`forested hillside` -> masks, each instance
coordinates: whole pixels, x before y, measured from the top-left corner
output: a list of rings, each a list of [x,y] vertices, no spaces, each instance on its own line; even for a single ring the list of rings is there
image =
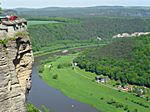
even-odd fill
[[[117,41],[103,47],[104,48],[99,48],[93,49],[89,51],[85,52],[77,58],[76,57],[75,62],[77,62],[79,67],[86,70],[87,71],[95,72],[97,75],[101,75],[108,76],[112,79],[115,79],[116,81],[120,80],[121,82],[126,84],[126,83],[150,87],[150,35],[145,36],[120,39]]]
[[[72,18],[77,17],[87,17],[92,16],[90,17],[97,16],[106,16],[113,17],[111,16],[120,17],[149,17],[150,15],[150,8],[148,7],[130,7],[114,6],[98,6],[96,7],[81,7],[76,8],[68,7],[61,8],[63,7],[51,7],[36,9],[32,9],[23,8],[15,9],[18,13],[19,14],[25,16],[27,15],[32,16],[42,16],[59,17],[68,17]]]
[[[57,44],[58,43],[62,43],[65,41],[64,45],[65,44],[68,43],[72,42],[77,43],[84,43],[85,41],[89,43],[97,41],[97,37],[101,38],[102,40],[111,39],[113,35],[115,35],[119,33],[123,33],[125,32],[129,33],[138,32],[145,32],[150,31],[150,19],[131,18],[103,17],[91,17],[85,18],[79,17],[81,18],[69,19],[56,19],[52,18],[55,20],[62,21],[61,23],[51,24],[37,25],[29,26],[29,31],[31,38],[33,46],[33,50],[36,51],[42,50],[40,49],[43,47],[49,47],[54,44],[51,43],[53,43]],[[45,20],[48,20],[46,17]],[[42,18],[39,19],[42,20]],[[49,20],[53,20],[51,19],[49,19]]]

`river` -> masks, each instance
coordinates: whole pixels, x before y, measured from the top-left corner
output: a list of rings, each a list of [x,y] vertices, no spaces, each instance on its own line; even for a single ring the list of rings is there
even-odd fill
[[[32,87],[28,95],[27,100],[27,101],[32,103],[37,107],[39,108],[41,105],[45,105],[49,110],[51,112],[99,112],[99,111],[95,109],[95,108],[91,106],[77,101],[70,98],[69,98],[62,93],[58,90],[54,89],[54,88],[47,85],[39,76],[37,68],[38,62],[41,60],[47,59],[48,55],[49,56],[53,54],[48,54],[43,56],[35,58],[35,62],[33,66],[32,79]],[[61,54],[61,52],[56,53],[58,54],[64,55],[66,54]]]

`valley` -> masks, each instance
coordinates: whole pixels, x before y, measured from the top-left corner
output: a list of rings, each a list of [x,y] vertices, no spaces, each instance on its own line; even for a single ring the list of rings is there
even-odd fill
[[[61,92],[59,90],[52,87],[45,83],[45,82],[41,77],[39,72],[38,71],[38,67],[40,63],[41,60],[47,59],[55,55],[62,55],[62,54],[61,50],[60,52],[50,53],[49,54],[36,57],[35,58],[35,62],[33,67],[32,80],[32,87],[28,96],[28,103],[30,103],[32,102],[37,108],[41,110],[41,109],[44,105],[49,111],[50,112],[64,112],[69,111],[74,112],[78,111],[95,112],[100,112],[91,106],[75,100],[66,96]],[[74,107],[71,106],[74,105]],[[71,52],[73,51],[68,51]],[[32,110],[33,112],[33,109]]]
[[[150,20],[148,12],[149,8],[129,7],[96,7],[88,8],[79,9],[81,8],[60,8],[28,9],[16,9],[17,13],[28,20],[28,30],[35,59],[35,63],[33,69],[33,87],[29,94],[28,101],[34,104],[39,110],[43,104],[50,111],[57,112],[98,112],[148,112],[150,108],[149,100],[150,102],[150,76],[149,78],[150,58],[149,52],[150,46],[150,36],[146,32],[150,32]],[[136,36],[131,37],[129,34],[139,34],[139,31],[148,35]],[[73,10],[73,14],[69,12]],[[100,11],[104,11],[103,15]],[[39,91],[35,90],[38,88]]]
[[[73,60],[77,55],[78,54],[69,54],[67,55],[58,57],[57,59],[54,59],[55,61],[50,62],[44,65],[44,71],[43,71],[41,76],[44,81],[49,85],[63,92],[63,93],[71,98],[75,99],[82,102],[89,104],[101,111],[107,111],[112,112],[116,111],[117,112],[123,112],[121,111],[126,110],[126,107],[128,108],[127,110],[132,111],[137,110],[141,112],[143,111],[144,112],[149,110],[149,108],[145,108],[132,102],[133,101],[137,101],[144,104],[145,105],[149,106],[149,103],[144,100],[146,99],[136,97],[132,94],[126,92],[122,92],[111,86],[107,84],[103,84],[95,82],[95,80],[96,74],[84,71],[77,67],[75,67],[73,68],[71,64]],[[111,100],[113,100],[119,103],[120,103],[121,107],[116,107],[115,105],[113,106],[108,103]],[[61,65],[63,66],[59,68],[59,65]],[[103,108],[104,105],[107,108]],[[132,107],[137,107],[135,108]]]
[[[128,0],[124,1],[120,0],[111,0],[107,1],[101,0],[74,0],[67,1],[63,0],[37,0],[39,1],[31,0],[2,0],[0,3],[0,83],[0,112],[150,112],[150,0]]]

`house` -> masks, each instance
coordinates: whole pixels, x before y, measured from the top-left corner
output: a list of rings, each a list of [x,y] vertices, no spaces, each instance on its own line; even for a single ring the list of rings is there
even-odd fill
[[[123,88],[120,84],[118,87],[119,90],[127,91],[125,92],[132,91],[133,90],[133,86],[129,85],[123,86]]]
[[[20,18],[14,20],[8,21],[5,20],[1,21],[1,24],[6,26],[7,27],[12,30],[11,28],[13,28],[13,30],[17,30],[23,28],[27,26],[27,21],[24,19],[20,19],[22,18],[18,19]]]
[[[14,36],[16,32],[21,31],[25,31],[27,28],[27,20],[23,19],[25,18],[20,18],[16,16],[11,16],[13,15],[9,16],[0,16],[0,33],[1,37],[4,37],[4,35],[7,35],[7,37],[11,36],[12,38],[13,34]]]
[[[63,50],[62,53],[68,53],[68,50]]]
[[[79,65],[75,62],[74,65],[75,66]]]
[[[98,82],[99,83],[101,79],[101,77],[100,76],[96,76],[95,78],[96,82]]]
[[[3,21],[8,21],[8,18],[5,16],[0,16],[0,23]]]
[[[103,38],[97,37],[97,40],[101,41],[102,39]]]
[[[105,83],[108,81],[107,77],[103,77],[103,78],[100,76],[96,76],[95,78],[96,82],[100,83],[98,82]]]
[[[0,24],[4,25],[8,27],[13,26],[15,29],[15,27],[19,26],[21,27],[19,28],[24,27],[27,25],[27,20],[26,20],[23,18],[19,18],[16,16],[10,15],[12,16],[0,16]]]
[[[106,83],[107,82],[107,78],[105,77],[101,79],[102,84],[103,83]]]

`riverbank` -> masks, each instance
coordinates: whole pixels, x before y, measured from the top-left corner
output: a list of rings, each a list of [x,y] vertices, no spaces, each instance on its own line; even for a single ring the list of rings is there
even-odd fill
[[[51,112],[99,112],[96,109],[89,105],[79,102],[68,97],[63,94],[63,93],[56,89],[48,85],[40,78],[37,67],[42,59],[43,60],[44,60],[51,55],[55,55],[53,54],[48,54],[50,55],[43,56],[36,58],[35,57],[35,62],[33,66],[32,79],[32,87],[29,93],[27,98],[27,102],[29,102],[33,104],[39,109],[41,109],[41,105],[42,107],[43,105]]]
[[[135,96],[134,95],[123,92],[121,92],[112,88],[107,87],[101,84],[95,83],[94,79],[96,75],[92,73],[86,72],[82,70],[77,67],[74,68],[70,65],[72,61],[77,55],[75,54],[71,54],[69,55],[63,56],[52,62],[46,64],[44,68],[44,71],[42,75],[43,80],[50,86],[51,86],[59,90],[65,94],[65,95],[84,103],[89,104],[101,111],[106,112],[120,112],[129,110],[131,112],[145,112],[149,111],[149,108],[146,108],[134,102],[134,101],[150,106],[150,104],[143,99]]]

